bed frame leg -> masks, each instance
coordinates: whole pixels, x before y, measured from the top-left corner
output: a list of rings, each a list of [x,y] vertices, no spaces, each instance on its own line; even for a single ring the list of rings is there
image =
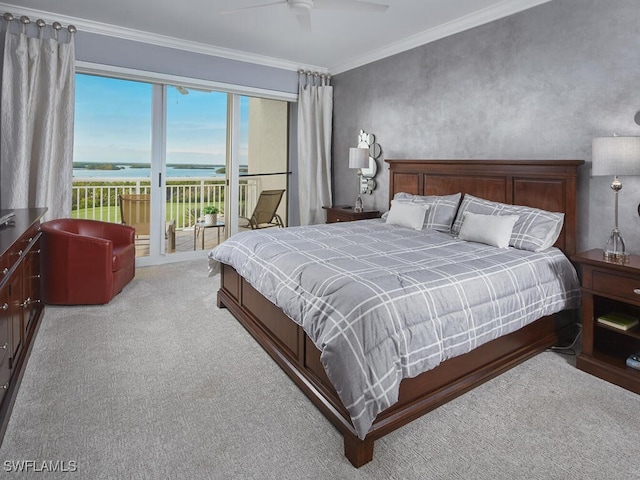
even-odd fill
[[[369,462],[373,459],[374,443],[374,439],[368,439],[362,440],[352,435],[344,434],[344,447],[345,455],[352,464],[357,468],[358,468]]]
[[[218,294],[216,300],[217,308],[223,309],[221,308],[227,308],[225,304],[222,301],[219,295]]]

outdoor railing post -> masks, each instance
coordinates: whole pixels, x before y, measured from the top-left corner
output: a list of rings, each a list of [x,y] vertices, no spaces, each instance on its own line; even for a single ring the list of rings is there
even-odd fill
[[[205,183],[204,179],[201,179],[200,182],[200,211],[201,213],[204,206],[205,190]]]

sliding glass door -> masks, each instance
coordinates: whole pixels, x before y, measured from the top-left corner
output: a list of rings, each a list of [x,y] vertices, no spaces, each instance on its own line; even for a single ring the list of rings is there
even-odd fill
[[[130,224],[136,228],[136,256],[148,256],[150,251],[150,202],[151,186],[153,85],[149,83],[89,75],[76,75],[75,128],[71,217]]]
[[[167,126],[166,143],[166,177],[165,193],[167,232],[169,239],[165,253],[170,254],[211,248],[222,240],[224,233],[223,216],[226,184],[227,130],[227,93],[176,86],[167,86],[166,95]]]
[[[237,99],[237,115],[233,117],[239,134],[236,140],[238,142],[236,160],[231,167],[237,172],[237,194],[233,196],[238,200],[238,231],[255,228],[264,228],[288,225],[288,126],[288,102],[254,97],[240,96]]]
[[[140,265],[153,263],[164,257],[196,258],[237,231],[251,227],[251,220],[266,195],[276,193],[269,205],[273,215],[264,222],[287,225],[288,167],[288,102],[244,96],[187,85],[144,82],[77,73],[73,197],[72,216],[132,225],[136,230],[136,253]]]

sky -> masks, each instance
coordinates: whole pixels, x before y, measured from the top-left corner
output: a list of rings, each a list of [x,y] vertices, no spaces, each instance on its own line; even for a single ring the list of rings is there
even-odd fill
[[[74,162],[122,162],[151,163],[152,90],[152,84],[76,73]],[[174,86],[167,86],[167,164],[225,165],[226,139],[227,94],[222,92],[207,92],[190,89],[188,94],[182,94]],[[246,139],[248,120],[248,97],[241,97],[241,138]],[[241,160],[239,164],[247,164]]]

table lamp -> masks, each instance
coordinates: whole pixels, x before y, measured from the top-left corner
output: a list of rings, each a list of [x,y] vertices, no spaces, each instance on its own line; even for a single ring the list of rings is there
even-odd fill
[[[618,195],[623,185],[617,176],[640,175],[640,137],[613,136],[594,138],[592,144],[592,176],[614,176],[611,188],[615,193],[615,206],[614,227],[609,236],[603,255],[605,259],[615,261],[626,261],[628,257],[622,235],[618,227]]]
[[[349,168],[358,169],[358,195],[355,203],[354,212],[362,212],[363,208],[361,196],[362,168],[368,167],[369,163],[369,148],[364,148],[353,147],[349,149]]]

